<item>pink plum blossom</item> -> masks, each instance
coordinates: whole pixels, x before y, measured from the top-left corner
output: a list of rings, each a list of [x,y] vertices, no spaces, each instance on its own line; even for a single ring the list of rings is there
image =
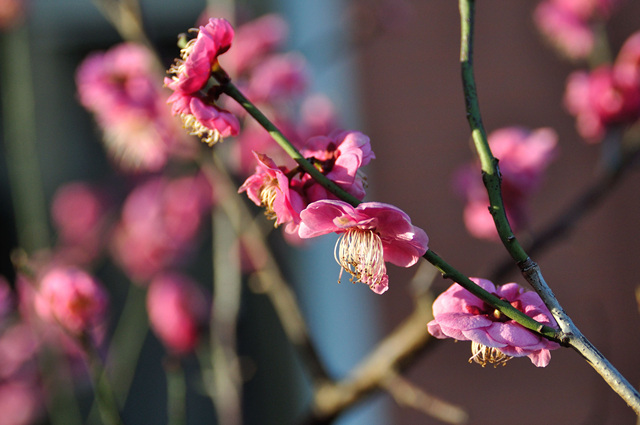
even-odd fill
[[[306,62],[301,55],[294,53],[272,55],[256,65],[248,82],[247,95],[253,102],[276,102],[283,99],[290,99],[303,93],[307,86],[306,66]]]
[[[211,147],[223,138],[237,135],[240,130],[240,125],[238,119],[230,112],[215,105],[208,103],[200,93],[187,93],[180,91],[176,91],[168,98],[167,103],[172,105],[171,109],[174,115],[178,116],[182,119],[184,128],[188,131],[190,135],[194,135],[200,138]]]
[[[150,324],[154,332],[168,349],[178,354],[184,354],[193,350],[197,343],[201,333],[208,321],[210,305],[209,297],[199,285],[188,277],[175,273],[165,273],[153,279],[149,287],[147,295],[147,308]]]
[[[624,85],[619,82],[614,68],[608,65],[603,65],[590,72],[582,71],[576,71],[568,77],[564,99],[567,110],[576,117],[576,126],[579,133],[587,141],[592,143],[599,142],[604,136],[606,129],[611,126],[631,124],[640,118],[640,85]]]
[[[44,411],[44,397],[42,389],[35,380],[11,380],[0,382],[0,411],[2,414],[0,417],[0,425],[29,425],[41,422]]]
[[[390,262],[401,267],[409,267],[415,264],[428,248],[428,237],[422,229],[412,225],[408,215],[396,207],[388,204],[375,202],[361,203],[356,208],[343,201],[337,200],[321,200],[310,204],[300,215],[301,219],[298,235],[302,238],[310,238],[334,232],[341,235],[336,243],[335,254],[336,261],[356,280],[366,284],[377,294],[383,294],[388,288],[388,279],[385,262]]]
[[[542,35],[561,53],[567,57],[573,59],[583,59],[588,57],[591,53],[595,44],[595,35],[590,25],[582,18],[560,7],[554,1],[544,1],[539,3],[534,12],[534,20]]]
[[[71,333],[77,336],[94,331],[104,324],[108,303],[108,296],[106,291],[96,279],[84,271],[73,267],[53,267],[41,278],[35,298],[35,311],[45,322],[56,323]]]
[[[548,165],[557,156],[557,135],[551,128],[544,128],[529,130],[519,127],[507,127],[493,132],[487,137],[494,156],[499,159],[499,166],[502,177],[502,195],[508,220],[515,232],[528,223],[527,201],[540,184],[544,172]],[[492,218],[488,210],[489,202],[486,190],[482,182],[479,163],[463,166],[455,175],[455,185],[466,201],[464,213],[464,222],[469,232],[475,237],[493,240],[499,238]]]
[[[161,271],[180,262],[190,250],[193,245],[204,214],[209,210],[212,204],[212,188],[204,176],[196,175],[170,180],[159,178],[150,179],[134,189],[125,200],[120,220],[116,225],[111,241],[111,250],[115,261],[136,283],[144,283]]]
[[[616,75],[616,80],[621,87],[625,87],[632,90],[634,88],[637,90],[640,85],[640,30],[629,37],[625,42],[621,48],[616,59],[614,67],[614,71]]]
[[[173,114],[181,118],[184,126],[191,135],[196,135],[211,146],[216,143],[222,138],[237,135],[239,131],[239,122],[233,114],[213,104],[213,100],[217,99],[219,86],[213,87],[203,94],[203,90],[208,83],[212,71],[218,67],[218,56],[230,48],[234,33],[230,23],[223,19],[211,18],[207,24],[198,28],[196,38],[190,40],[180,52],[180,56],[168,72],[173,76],[165,78],[165,85],[175,92],[168,98]]]
[[[238,190],[239,194],[246,191],[248,197],[257,205],[265,208],[265,213],[269,219],[275,219],[275,226],[287,224],[287,232],[291,233],[296,231],[300,220],[300,213],[305,205],[301,195],[295,190],[291,188],[289,179],[285,174],[286,170],[282,170],[268,157],[262,154],[254,153],[259,165],[256,168],[256,173],[249,177]]]
[[[350,194],[361,200],[365,197],[364,178],[359,168],[366,165],[376,156],[371,149],[369,137],[356,131],[338,133],[328,137],[324,136],[313,137],[306,141],[300,152],[321,170],[324,175]],[[310,202],[335,197],[309,176],[304,182],[305,193]]]
[[[261,61],[264,57],[272,52],[283,44],[288,34],[288,27],[284,19],[280,16],[276,14],[267,14],[242,25],[237,28],[234,44],[234,49],[230,50],[224,59],[224,65],[233,75],[241,75]]]
[[[550,351],[559,347],[557,343],[548,340],[528,330],[479,299],[456,282],[433,302],[433,320],[427,324],[429,333],[439,339],[451,338],[463,341],[472,341],[474,345],[473,355],[471,359],[483,365],[487,363],[504,363],[512,357],[529,357],[533,364],[539,367],[546,367],[550,360]],[[555,321],[538,294],[526,291],[514,282],[498,287],[486,279],[472,278],[470,279],[487,291],[495,295],[540,323],[557,328]]]
[[[623,0],[544,0],[538,4],[534,12],[534,20],[540,31],[559,52],[571,59],[587,59],[591,54],[595,45],[595,35],[593,27],[595,22],[607,19]]]
[[[92,53],[81,63],[76,73],[76,81],[79,99],[83,106],[93,113],[104,134],[104,141],[108,151],[122,169],[129,171],[141,170],[155,171],[164,166],[170,156],[190,156],[193,150],[188,148],[176,122],[170,115],[165,105],[166,99],[155,76],[156,71],[153,56],[145,47],[132,43],[122,43],[105,52]]]
[[[96,189],[90,185],[82,182],[72,182],[64,185],[55,192],[52,203],[51,210],[52,221],[57,232],[58,238],[56,249],[57,255],[64,258],[68,262],[79,264],[85,264],[95,259],[102,248],[105,235],[105,221],[106,209],[102,197]]]
[[[234,34],[231,24],[224,19],[216,18],[211,18],[205,26],[201,26],[196,30],[197,34],[196,38],[190,40],[180,52],[180,57],[170,69],[169,73],[174,75],[165,84],[172,90],[187,93],[193,93],[202,89],[209,80],[212,68],[217,62],[219,55],[225,52],[230,48]]]

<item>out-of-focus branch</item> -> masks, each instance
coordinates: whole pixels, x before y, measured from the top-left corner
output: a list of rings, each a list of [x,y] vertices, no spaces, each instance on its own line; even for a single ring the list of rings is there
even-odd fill
[[[328,374],[311,341],[306,324],[293,292],[287,284],[280,271],[276,261],[267,247],[263,231],[253,218],[247,207],[239,196],[234,193],[230,193],[220,205],[229,216],[231,225],[242,240],[246,254],[254,264],[265,263],[254,275],[261,284],[253,286],[265,294],[270,300],[289,340],[300,354],[314,380],[323,380],[328,379]],[[214,175],[210,176],[218,187],[222,186],[228,191],[235,190],[235,185],[228,173],[224,162],[214,153]]]
[[[142,44],[154,51],[153,47],[144,30],[142,16],[140,6],[137,0],[93,0],[95,5],[112,25],[124,40],[130,41]]]
[[[632,132],[628,132],[625,136],[625,144],[628,148],[622,153],[622,158],[613,169],[608,168],[602,171],[599,177],[588,187],[567,207],[540,231],[525,245],[525,249],[530,256],[534,256],[562,238],[566,237],[581,219],[601,203],[618,183],[640,156],[640,142],[632,140],[636,135]],[[489,275],[491,280],[495,282],[503,281],[507,274],[514,269],[512,260],[508,259],[497,265]]]
[[[421,389],[393,371],[389,371],[382,383],[382,387],[390,394],[399,405],[412,408],[416,410],[420,411],[445,423],[454,424],[468,424],[469,416],[466,411],[458,406],[452,404],[425,392]]]
[[[312,408],[312,418],[308,423],[328,423],[342,412],[364,398],[372,392],[383,388],[388,379],[390,373],[403,368],[411,358],[418,354],[424,348],[431,337],[426,330],[426,323],[432,319],[431,308],[432,299],[429,294],[425,294],[418,298],[414,311],[392,332],[379,343],[368,356],[359,363],[345,379],[336,382],[326,381],[317,385]]]

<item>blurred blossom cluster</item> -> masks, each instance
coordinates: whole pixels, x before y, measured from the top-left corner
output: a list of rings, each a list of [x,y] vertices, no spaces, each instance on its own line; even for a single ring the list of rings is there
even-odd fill
[[[537,5],[534,14],[534,20],[540,31],[551,44],[562,54],[571,59],[580,60],[588,58],[593,52],[597,45],[596,26],[606,21],[611,15],[625,0],[544,0]]]
[[[601,141],[605,135],[607,129],[632,125],[640,119],[640,32],[636,32],[628,38],[621,48],[613,64],[603,64],[590,71],[576,71],[568,77],[565,94],[565,104],[568,111],[576,117],[576,126],[579,133],[584,139],[592,143]]]
[[[76,78],[79,99],[82,105],[94,114],[95,120],[103,132],[103,137],[107,150],[120,168],[126,171],[160,171],[166,164],[170,157],[177,156],[189,158],[194,155],[194,148],[184,136],[177,122],[173,119],[166,105],[166,96],[157,77],[158,71],[153,54],[146,47],[132,43],[122,43],[104,52],[96,52],[89,55],[77,69]]]
[[[557,154],[557,135],[551,128],[545,128],[530,130],[520,127],[506,127],[488,134],[488,141],[494,155],[499,161],[499,167],[502,178],[502,195],[508,219],[514,231],[526,228],[529,221],[528,201],[538,188],[545,170]],[[465,201],[464,220],[467,229],[474,237],[491,240],[498,240],[498,234],[492,216],[489,211],[489,199],[481,178],[481,170],[478,162],[460,167],[454,178],[454,185]]]

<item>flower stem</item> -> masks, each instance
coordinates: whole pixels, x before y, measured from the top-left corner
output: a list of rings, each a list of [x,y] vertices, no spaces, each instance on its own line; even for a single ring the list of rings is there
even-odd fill
[[[222,85],[223,92],[230,96],[235,100],[264,128],[268,131],[271,136],[302,169],[309,174],[320,184],[329,191],[355,207],[360,203],[360,200],[345,191],[332,181],[325,176],[305,158],[270,120],[251,102],[230,82]]]

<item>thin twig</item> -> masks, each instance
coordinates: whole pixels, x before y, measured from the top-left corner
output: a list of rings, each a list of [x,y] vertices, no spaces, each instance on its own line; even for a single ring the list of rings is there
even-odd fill
[[[390,394],[399,405],[412,408],[426,414],[443,422],[451,424],[464,424],[468,423],[469,417],[468,413],[460,407],[443,400],[440,398],[427,393],[394,371],[389,371],[382,383],[382,387]]]

